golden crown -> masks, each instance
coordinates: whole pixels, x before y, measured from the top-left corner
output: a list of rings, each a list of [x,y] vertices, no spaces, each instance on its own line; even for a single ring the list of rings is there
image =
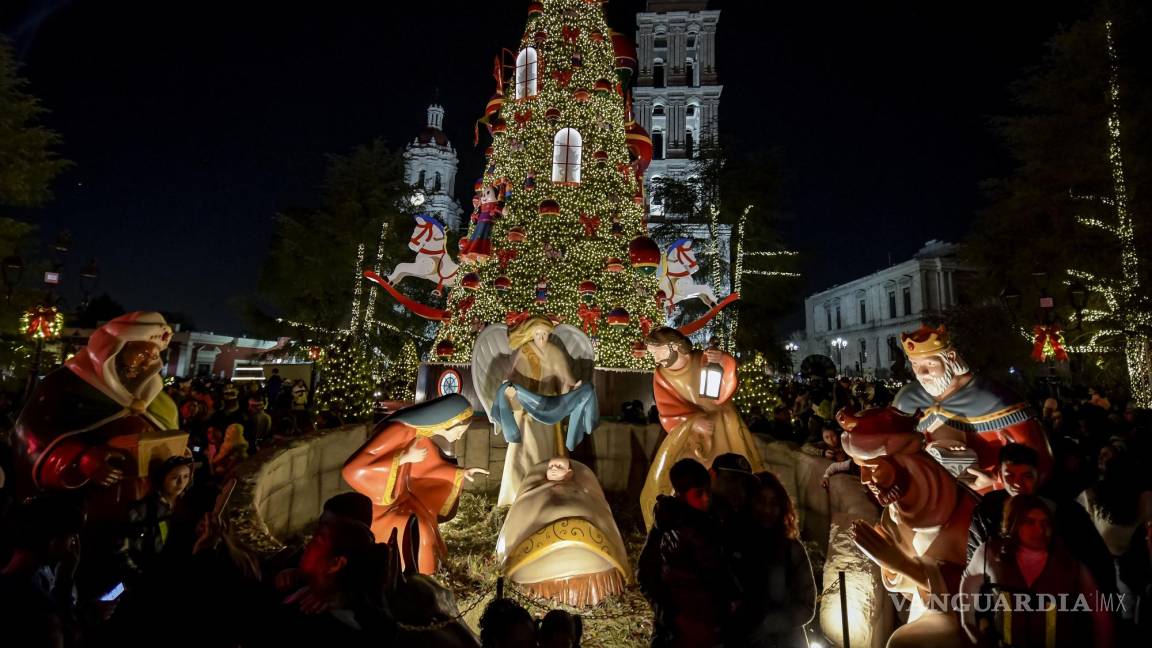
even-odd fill
[[[912,333],[901,334],[902,347],[909,358],[916,359],[939,354],[952,348],[947,329],[943,324],[936,329],[923,324],[918,330]]]

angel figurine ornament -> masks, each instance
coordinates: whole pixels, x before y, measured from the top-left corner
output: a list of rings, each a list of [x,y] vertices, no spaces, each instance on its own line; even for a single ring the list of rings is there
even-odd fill
[[[512,505],[520,491],[523,479],[533,467],[555,456],[566,456],[596,427],[599,412],[596,395],[591,383],[594,361],[594,349],[588,337],[577,328],[562,324],[557,326],[542,316],[530,316],[510,328],[504,324],[489,325],[477,338],[473,352],[472,372],[475,389],[497,433],[503,434],[508,444],[497,506]],[[562,433],[561,421],[569,419],[566,433]]]

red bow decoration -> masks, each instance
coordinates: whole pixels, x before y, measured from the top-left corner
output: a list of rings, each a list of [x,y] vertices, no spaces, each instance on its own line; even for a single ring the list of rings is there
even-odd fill
[[[564,71],[556,70],[551,73],[553,78],[561,88],[567,88],[571,80],[573,72],[569,70]]]
[[[602,310],[598,307],[591,307],[586,304],[581,303],[578,308],[578,315],[581,320],[583,330],[586,335],[593,336],[597,335],[599,321]]]
[[[506,315],[506,325],[511,329],[531,316],[531,313],[527,311],[509,311]]]
[[[581,32],[580,28],[572,26],[564,26],[562,29],[562,36],[563,40],[569,43],[576,43],[579,37]]]
[[[26,335],[33,337],[53,338],[56,334],[54,327],[56,321],[57,309],[53,307],[45,307],[39,306],[29,310],[28,325],[26,331]]]
[[[460,315],[466,314],[470,308],[474,305],[475,301],[475,296],[470,296],[460,301],[457,305],[457,310]]]
[[[522,112],[518,112],[514,114],[514,120],[518,125],[523,126],[529,122],[532,118],[532,109],[527,110]]]
[[[580,213],[579,220],[584,227],[584,235],[590,237],[595,237],[600,223],[600,218],[594,215],[590,216],[586,214]]]
[[[647,337],[651,329],[653,323],[651,319],[645,316],[641,315],[639,318],[639,322],[643,336]]]
[[[1058,361],[1066,361],[1070,358],[1063,346],[1060,324],[1052,324],[1047,326],[1039,325],[1034,326],[1034,341],[1032,354],[1032,359],[1037,362],[1044,361],[1046,354],[1046,346],[1050,346],[1053,358]]]
[[[504,271],[512,260],[518,257],[518,251],[514,249],[501,249],[496,251],[496,255],[499,263],[500,270]]]

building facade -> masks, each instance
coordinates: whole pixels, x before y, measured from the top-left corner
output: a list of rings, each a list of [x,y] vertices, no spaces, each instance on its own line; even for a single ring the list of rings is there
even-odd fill
[[[417,189],[413,202],[418,209],[435,217],[452,230],[459,230],[463,210],[455,198],[455,182],[458,164],[458,157],[442,128],[445,111],[441,105],[434,103],[428,106],[426,124],[413,141],[407,145],[403,154],[405,162],[405,181]]]
[[[653,144],[653,160],[646,172],[645,182],[649,185],[654,178],[684,176],[690,171],[690,163],[701,141],[714,139],[717,131],[719,101],[722,89],[718,79],[715,57],[715,37],[720,11],[707,9],[707,0],[648,0],[645,11],[637,15],[637,40],[639,72],[633,94],[633,116],[650,134]],[[664,216],[661,204],[649,204],[651,217],[656,220]]]
[[[800,358],[821,354],[832,359],[842,374],[881,378],[888,376],[894,362],[904,363],[904,355],[900,345],[900,334],[918,329],[923,319],[938,315],[952,306],[963,303],[964,288],[977,270],[958,258],[958,245],[933,240],[929,242],[910,260],[810,296],[805,301],[805,335],[800,344]]]

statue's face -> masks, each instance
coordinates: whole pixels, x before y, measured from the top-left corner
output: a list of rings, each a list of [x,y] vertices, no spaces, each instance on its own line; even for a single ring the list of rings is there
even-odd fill
[[[672,344],[665,344],[661,345],[647,345],[647,349],[658,366],[664,368],[668,368],[676,365],[681,356],[677,347]]]
[[[126,343],[123,349],[116,356],[116,370],[121,383],[130,390],[134,390],[146,380],[159,372],[162,366],[159,349],[155,344],[145,341],[134,341]]]
[[[573,475],[569,458],[557,457],[550,460],[546,472],[547,480],[557,482],[567,480]]]
[[[533,330],[532,335],[533,342],[540,350],[544,350],[546,347],[551,333],[543,327],[538,327]]]
[[[955,377],[955,373],[944,354],[910,359],[911,367],[917,379],[927,392],[933,396],[939,396],[945,392],[952,383]]]
[[[462,438],[470,426],[470,421],[465,421],[445,430],[443,434],[444,438],[451,442],[455,442]]]
[[[861,471],[860,480],[873,494],[881,506],[886,506],[900,499],[904,494],[903,489],[899,485],[901,467],[889,457],[881,456],[868,461],[859,463]]]

